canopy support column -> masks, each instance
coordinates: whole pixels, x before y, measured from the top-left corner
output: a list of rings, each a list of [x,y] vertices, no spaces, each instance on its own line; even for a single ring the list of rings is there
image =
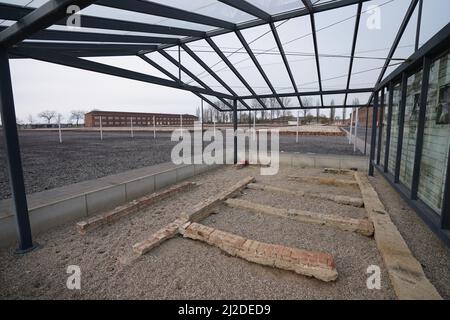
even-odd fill
[[[19,142],[18,136],[14,102],[11,79],[8,54],[5,49],[0,49],[0,108],[6,152],[8,171],[15,214],[19,245],[16,253],[21,254],[31,251],[36,247],[33,244],[24,181]]]

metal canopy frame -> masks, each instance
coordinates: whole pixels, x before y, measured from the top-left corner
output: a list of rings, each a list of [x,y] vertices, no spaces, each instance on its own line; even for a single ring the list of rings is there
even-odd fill
[[[350,83],[362,4],[371,0],[339,0],[314,4],[309,0],[298,1],[305,7],[275,14],[271,14],[245,0],[222,0],[217,2],[255,18],[240,23],[236,23],[150,1],[138,0],[123,1],[119,0],[50,0],[37,9],[10,4],[0,3],[0,19],[18,21],[9,27],[0,27],[0,46],[8,50],[9,58],[31,58],[87,70],[88,65],[82,57],[132,56],[142,56],[148,53],[158,52],[172,63],[176,63],[178,70],[185,73],[202,87],[196,87],[175,80],[161,64],[156,68],[171,80],[148,76],[147,82],[189,91],[211,104],[205,95],[217,98],[228,108],[223,109],[214,104],[215,108],[222,111],[233,111],[233,99],[239,100],[238,111],[254,110],[303,109],[302,96],[306,96],[298,87],[275,23],[298,17],[308,16],[311,22],[314,50],[319,86],[319,90],[308,95],[320,95],[320,108],[331,108],[324,105],[323,95],[330,94],[323,90],[319,58],[320,53],[316,33],[315,14],[326,11],[349,6],[358,6],[358,13],[352,46],[351,61],[347,79],[347,86],[338,92],[345,95],[344,106],[346,106],[348,94],[365,92],[373,94],[373,88],[354,89],[350,88]],[[291,93],[278,93],[271,80],[241,32],[243,30],[267,24],[270,29],[287,72],[292,89]],[[52,26],[64,26],[68,17],[67,6],[74,5],[85,8],[92,4],[130,12],[155,16],[211,27],[209,31],[130,21],[80,14],[81,28],[76,31],[47,29]],[[214,41],[213,37],[229,33],[235,34],[272,94],[257,94],[248,81],[232,64],[226,55]],[[240,96],[209,66],[186,44],[204,39],[226,66],[252,95]],[[223,90],[214,90],[179,61],[171,57],[165,50],[174,47],[181,48],[188,54],[202,67],[203,71],[219,82]],[[146,77],[123,69],[110,69],[106,65],[100,66],[88,68],[92,71],[111,74],[132,79]],[[294,97],[298,102],[295,106],[285,107],[282,97]],[[263,99],[276,98],[278,105],[269,107]],[[247,99],[258,100],[258,107],[248,105]],[[106,30],[121,32],[125,34],[101,33]],[[84,28],[95,29],[97,32],[85,32]],[[140,35],[129,34],[134,32]]]
[[[332,108],[346,108],[349,94],[370,93],[369,101],[363,105],[370,107],[374,96],[374,126],[371,148],[370,174],[375,167],[376,115],[379,107],[378,92],[389,86],[389,107],[392,108],[392,81],[406,74],[409,69],[417,66],[431,50],[448,43],[449,25],[422,47],[418,48],[421,23],[422,0],[412,0],[403,19],[374,87],[366,88],[350,88],[363,3],[371,0],[337,0],[321,2],[301,0],[297,9],[272,14],[246,0],[215,0],[221,5],[253,18],[237,23],[215,17],[162,4],[155,1],[133,0],[49,0],[43,5],[36,8],[0,3],[0,19],[13,21],[12,25],[0,28],[0,108],[7,150],[10,178],[19,234],[19,251],[24,252],[34,247],[32,242],[19,148],[9,65],[9,59],[28,58],[188,91],[192,93],[219,111],[233,112],[233,127],[237,129],[237,111],[288,110]],[[351,49],[350,60],[345,87],[338,90],[323,90],[320,56],[315,17],[318,13],[350,6],[356,7],[355,24]],[[298,86],[277,29],[277,24],[296,17],[308,17],[310,21],[319,91],[306,91]],[[263,25],[267,26],[274,39],[292,88],[291,92],[278,93],[260,62],[241,31]],[[258,94],[213,38],[224,34],[234,34],[270,90],[271,94]],[[79,30],[60,29],[71,15],[67,8],[74,5],[83,10],[93,4],[106,8],[135,14],[162,17],[170,24],[139,22],[82,14],[78,15],[81,22]],[[248,91],[251,95],[240,95],[189,47],[189,44],[204,40]],[[419,5],[416,32],[416,53],[389,76],[385,75],[406,28],[417,5]],[[105,57],[110,56],[137,56],[168,78],[161,78],[141,72],[132,71],[85,59],[82,57]],[[207,74],[217,81],[223,88],[215,90],[181,62],[181,48],[203,69],[202,74]],[[149,53],[158,53],[167,62],[176,66],[179,74],[174,74],[148,56]],[[345,94],[344,105],[328,106],[324,105],[324,95]],[[442,225],[448,227],[450,223],[450,197],[446,197]],[[320,106],[306,106],[301,97],[320,96]],[[283,97],[295,97],[299,105],[286,106]],[[182,71],[199,85],[193,85],[182,81]],[[268,97],[276,99],[280,106],[268,106],[265,101]],[[166,52],[170,48],[178,50],[178,61]],[[450,188],[450,174],[447,173],[446,191]],[[258,101],[259,106],[247,104],[249,99]],[[182,27],[169,25],[174,21],[182,22]],[[218,99],[221,105],[211,100],[211,96]],[[390,135],[390,123],[387,129]]]

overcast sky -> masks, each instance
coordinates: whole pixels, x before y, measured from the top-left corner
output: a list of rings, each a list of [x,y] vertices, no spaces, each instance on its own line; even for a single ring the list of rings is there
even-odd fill
[[[46,109],[56,110],[66,116],[74,109],[86,110],[99,109],[103,110],[184,113],[194,114],[200,103],[199,98],[189,92],[51,64],[27,59],[10,60],[17,117],[24,122],[31,114],[37,121],[37,113]],[[410,0],[375,0],[364,4],[356,55],[364,58],[355,60],[354,69],[355,75],[351,83],[351,88],[372,87],[380,70],[366,71],[381,67],[390,47]],[[300,91],[318,90],[317,75],[314,58],[310,56],[313,51],[309,17],[300,17],[283,23],[277,27]],[[350,54],[356,5],[316,15],[318,35],[320,54],[346,55]],[[450,0],[425,0],[424,5],[421,44],[450,21]],[[320,61],[324,89],[344,89],[349,61],[348,57],[332,58],[321,56]],[[276,49],[256,56],[278,92],[294,92],[280,56],[273,53]],[[217,64],[220,59],[203,40],[189,45],[212,68],[239,94],[245,95],[249,94],[236,77],[221,63]],[[244,51],[229,56],[232,62],[258,93],[270,93],[269,89]],[[276,44],[266,25],[242,31],[244,36],[256,53],[274,48]],[[95,58],[94,60],[140,72],[166,78],[138,57]],[[417,18],[415,13],[396,54],[395,58],[407,58],[412,52]],[[225,92],[213,78],[202,73],[202,68],[183,52],[181,61],[213,89]],[[212,38],[229,55],[241,46],[235,35],[231,34]],[[368,29],[367,24],[371,12],[367,12],[368,5],[381,5],[381,29]],[[212,0],[190,0],[188,9],[202,8],[218,16],[218,8],[211,7]],[[139,15],[116,15],[117,18],[168,24],[169,20]],[[176,74],[177,69],[157,53],[147,55]],[[85,9],[84,14],[100,14],[106,17],[115,14],[96,6]],[[334,98],[335,104],[342,104],[343,96],[324,97],[326,105]],[[362,101],[368,98],[366,94],[349,96],[350,103],[356,96]],[[183,81],[196,85],[187,75],[183,74]],[[30,1],[23,0],[11,1],[0,1],[24,4]],[[177,58],[176,50],[169,50],[169,54]],[[280,3],[288,3],[293,0],[279,0]],[[266,33],[259,40],[252,41]],[[252,0],[254,4],[260,1]],[[169,4],[177,1],[171,0]]]

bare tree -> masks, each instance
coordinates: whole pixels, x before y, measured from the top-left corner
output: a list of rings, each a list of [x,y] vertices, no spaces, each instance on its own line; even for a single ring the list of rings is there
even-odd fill
[[[50,124],[52,119],[56,117],[56,111],[48,110],[47,110],[40,112],[38,115],[38,117],[46,119],[48,124]]]
[[[81,110],[72,110],[71,112],[70,119],[76,122],[76,125],[78,128],[79,122],[84,116],[85,112]]]

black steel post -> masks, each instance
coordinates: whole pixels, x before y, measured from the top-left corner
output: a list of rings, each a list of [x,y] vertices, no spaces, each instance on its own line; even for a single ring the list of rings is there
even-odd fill
[[[388,172],[389,155],[390,151],[391,134],[392,122],[393,99],[394,92],[394,86],[392,82],[390,82],[389,85],[389,90],[388,111],[388,115],[386,131],[385,156],[384,154],[384,172]]]
[[[380,114],[379,121],[377,121],[379,124],[378,136],[377,147],[377,154],[376,161],[377,165],[380,165],[381,153],[382,138],[383,126],[384,110],[385,104],[384,106],[385,100],[385,90],[383,87],[381,90],[380,110]]]
[[[233,123],[234,139],[233,143],[234,151],[234,164],[237,164],[237,130],[238,126],[237,121],[237,99],[234,99],[233,102]]]
[[[424,0],[419,0],[419,4],[417,18],[416,36],[415,39],[415,51],[417,51],[419,49],[420,39],[421,25],[422,19],[423,1]]]
[[[400,171],[402,152],[403,143],[404,125],[405,113],[407,93],[407,81],[408,77],[406,73],[403,73],[402,77],[401,92],[401,97],[399,109],[399,127],[397,149],[395,169],[394,180],[395,183],[399,183]]]
[[[369,108],[367,107],[366,113],[365,134],[365,138],[364,155],[368,154],[367,153],[367,148],[368,132],[368,122],[369,112]]]
[[[373,111],[372,128],[370,149],[369,164],[369,176],[373,176],[374,174],[374,170],[375,150],[376,138],[377,126],[378,106],[378,92],[375,92],[374,99]]]
[[[15,213],[19,244],[17,253],[26,253],[34,248],[30,224],[24,181],[21,158],[17,128],[14,101],[12,88],[8,54],[6,50],[0,48],[0,109],[3,128],[3,133],[6,150],[6,156],[10,183]]]
[[[422,80],[420,98],[419,114],[418,118],[417,131],[415,151],[414,163],[414,167],[412,176],[411,195],[411,199],[417,200],[418,191],[420,175],[422,154],[426,115],[427,102],[428,96],[429,80],[431,61],[426,55],[423,59]]]
[[[450,147],[448,153],[446,180],[444,190],[444,196],[442,209],[441,216],[441,228],[444,229],[449,230],[450,228]]]
[[[201,99],[201,127],[202,143],[202,155],[203,155],[204,147],[204,112],[203,99]],[[203,156],[202,157],[203,160]]]

